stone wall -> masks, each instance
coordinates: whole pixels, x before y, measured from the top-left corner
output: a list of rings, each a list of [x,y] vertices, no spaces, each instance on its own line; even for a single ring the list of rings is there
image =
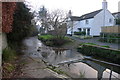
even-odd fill
[[[101,30],[102,33],[120,33],[120,26],[109,26],[105,27],[102,27]]]

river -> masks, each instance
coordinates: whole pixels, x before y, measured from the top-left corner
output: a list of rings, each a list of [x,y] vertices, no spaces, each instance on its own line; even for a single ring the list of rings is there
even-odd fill
[[[79,77],[88,78],[97,78],[99,79],[104,78],[108,78],[109,80],[110,76],[112,78],[116,78],[114,79],[120,80],[120,67],[110,65],[92,60],[87,59],[81,54],[77,52],[73,49],[62,48],[50,47],[44,45],[41,41],[36,38],[38,37],[31,37],[26,39],[25,38],[24,43],[27,47],[27,49],[23,52],[29,53],[25,55],[28,55],[26,56],[36,57],[42,59],[46,62],[50,64],[50,65],[59,66],[58,68],[63,70],[68,73],[67,74],[73,78],[81,78]],[[112,73],[111,71],[112,68]],[[111,72],[111,76],[110,74]]]

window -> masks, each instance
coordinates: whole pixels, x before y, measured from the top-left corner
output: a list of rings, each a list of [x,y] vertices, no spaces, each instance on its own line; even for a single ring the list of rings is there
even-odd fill
[[[87,35],[90,35],[90,28],[88,28],[87,31]]]
[[[112,23],[112,19],[110,17],[109,22],[110,23]]]
[[[86,24],[88,24],[88,20],[86,20]]]
[[[79,32],[81,32],[83,30],[80,28],[78,28]]]

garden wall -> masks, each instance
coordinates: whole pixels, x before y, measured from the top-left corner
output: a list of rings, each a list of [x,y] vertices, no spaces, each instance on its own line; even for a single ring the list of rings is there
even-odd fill
[[[119,60],[120,62],[120,50],[118,50],[107,48],[102,47],[94,45],[81,45],[83,46],[78,48],[78,52],[82,53],[84,55],[88,56],[92,56],[98,58],[105,59],[103,60],[109,61],[113,63],[120,64]]]

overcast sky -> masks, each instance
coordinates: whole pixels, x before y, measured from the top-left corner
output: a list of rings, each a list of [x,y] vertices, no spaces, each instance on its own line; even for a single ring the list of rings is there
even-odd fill
[[[74,16],[80,16],[87,13],[97,10],[101,9],[102,7],[102,1],[104,0],[24,0],[28,2],[30,2],[28,3],[32,6],[33,10],[38,10],[43,4],[48,10],[61,9],[67,11],[71,10]],[[113,13],[114,12],[118,12],[118,3],[120,0],[107,0],[108,4],[108,10]]]

